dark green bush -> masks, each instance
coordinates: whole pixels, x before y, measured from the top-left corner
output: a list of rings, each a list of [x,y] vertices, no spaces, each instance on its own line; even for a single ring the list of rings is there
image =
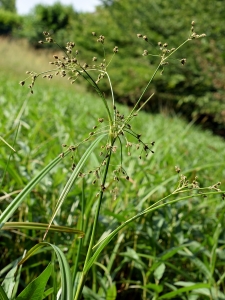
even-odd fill
[[[15,30],[19,28],[21,24],[22,18],[15,13],[0,8],[0,35],[6,35],[10,34]]]
[[[72,19],[76,18],[76,14],[71,6],[65,6],[59,3],[55,3],[54,5],[50,6],[40,4],[40,5],[35,6],[33,12],[25,17],[22,25],[22,29],[18,32],[18,36],[27,38],[30,44],[35,47],[39,47],[38,41],[43,39],[43,31],[47,31],[53,33],[55,38],[59,44],[65,44],[68,38],[66,33],[72,30],[71,23]],[[48,44],[48,47],[54,47],[54,44]]]
[[[225,54],[224,34],[225,30],[223,2],[219,0],[213,1],[204,0],[200,2],[184,0],[181,2],[177,0],[172,2],[157,0],[152,1],[142,0],[138,1],[134,0],[103,0],[104,6],[100,6],[95,13],[77,13],[73,11],[72,7],[64,6],[58,3],[51,6],[37,5],[31,14],[24,19],[23,28],[20,35],[26,37],[33,46],[39,46],[38,41],[43,39],[43,31],[53,32],[58,44],[63,45],[69,41],[74,41],[82,57],[90,57],[90,62],[94,54],[100,59],[105,55],[101,45],[96,45],[91,34],[92,30],[106,37],[104,47],[106,55],[106,59],[111,56],[113,47],[119,46],[119,56],[110,67],[111,80],[115,83],[114,90],[117,101],[129,104],[134,103],[148,81],[160,58],[149,56],[143,57],[142,54],[145,49],[151,54],[155,55],[160,54],[158,42],[167,43],[169,48],[176,47],[189,36],[189,32],[186,28],[191,28],[191,21],[194,20],[197,33],[205,33],[207,37],[190,44],[166,66],[164,72],[165,76],[158,75],[155,79],[151,88],[145,95],[145,99],[154,91],[155,95],[149,103],[147,109],[153,111],[167,110],[184,115],[190,120],[194,120],[209,126],[218,133],[225,135],[225,73],[224,66]],[[109,86],[102,82],[101,88],[106,94],[110,93]],[[138,32],[147,36],[149,42],[137,38]],[[187,62],[184,66],[179,62],[183,58],[187,58]],[[45,46],[55,46],[50,43]],[[204,52],[199,53],[199,48]]]

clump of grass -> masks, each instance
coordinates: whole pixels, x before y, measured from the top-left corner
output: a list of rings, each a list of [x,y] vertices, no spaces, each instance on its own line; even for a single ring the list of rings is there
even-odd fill
[[[134,182],[126,168],[124,155],[127,155],[126,161],[136,155],[141,161],[154,154],[155,141],[146,141],[142,132],[138,132],[133,128],[132,121],[137,118],[140,111],[153,95],[143,102],[144,95],[158,71],[162,74],[164,68],[168,65],[170,57],[188,42],[204,36],[196,34],[194,30],[194,25],[192,21],[191,32],[187,39],[178,47],[169,49],[167,43],[159,43],[159,52],[156,56],[159,60],[158,66],[132,109],[125,115],[120,112],[114,98],[113,87],[108,70],[113,58],[120,51],[116,45],[112,50],[112,54],[108,57],[104,50],[105,37],[101,35],[97,36],[93,31],[92,36],[103,47],[103,55],[101,59],[94,57],[88,62],[79,58],[79,51],[74,42],[68,42],[65,48],[60,48],[65,54],[61,56],[54,54],[51,63],[53,69],[42,72],[27,71],[27,78],[19,83],[23,86],[30,80],[29,89],[33,95],[36,80],[40,77],[51,80],[56,76],[67,78],[72,84],[81,78],[86,80],[96,91],[102,101],[107,116],[107,120],[100,115],[93,128],[82,140],[72,145],[62,144],[63,151],[52,161],[35,177],[31,180],[21,192],[9,205],[3,212],[0,218],[0,222],[4,229],[12,228],[25,225],[23,224],[6,223],[32,189],[60,162],[69,156],[71,160],[71,166],[72,172],[54,207],[49,223],[44,225],[39,223],[26,225],[29,229],[46,229],[43,240],[45,240],[49,231],[57,230],[52,224],[65,202],[71,189],[77,181],[82,181],[81,192],[79,199],[80,214],[78,224],[80,230],[74,231],[81,237],[84,232],[88,233],[86,238],[87,252],[83,254],[82,247],[82,239],[78,241],[75,254],[70,254],[72,266],[71,270],[65,256],[60,247],[44,241],[37,244],[31,249],[19,263],[20,266],[29,258],[34,254],[39,252],[43,247],[49,247],[54,250],[59,262],[61,280],[61,284],[55,279],[54,286],[49,293],[56,296],[56,292],[61,293],[62,299],[80,299],[82,293],[90,293],[84,286],[88,278],[89,271],[94,268],[98,258],[112,239],[127,226],[135,220],[153,212],[189,199],[221,194],[224,198],[224,194],[220,189],[219,182],[208,187],[201,187],[196,177],[189,180],[183,175],[179,175],[178,185],[172,192],[152,204],[145,206],[146,201],[149,197],[148,192],[141,200],[137,211],[132,217],[124,218],[124,212],[121,212],[122,224],[117,224],[97,241],[96,232],[101,226],[99,220],[100,216],[100,210],[104,204],[104,200],[110,191],[113,196],[114,201],[119,199],[118,190],[119,182]],[[90,203],[96,208],[89,230],[84,223],[90,209],[87,199],[88,187],[91,183],[96,186],[96,192],[88,195],[91,199]],[[111,101],[108,101],[97,84],[106,79],[111,89]],[[50,266],[35,280],[43,282],[42,294],[52,270]],[[97,165],[84,168],[88,160],[95,152],[96,147],[100,158]],[[160,280],[165,268],[158,264],[154,269],[155,279]],[[100,264],[105,273],[111,271],[114,256],[112,255],[107,265]],[[39,43],[56,43],[50,33],[44,31],[45,41]],[[29,297],[32,287],[32,282],[28,288],[23,290],[20,294]],[[138,34],[138,38],[142,37],[145,42],[150,43],[146,35]],[[59,231],[68,232],[68,228],[57,226]],[[115,285],[111,284],[109,290],[115,295]],[[144,50],[143,56],[151,55],[148,50]],[[180,63],[184,65],[187,58],[181,58]],[[135,255],[135,248],[130,250],[131,255]],[[180,174],[180,168],[176,166],[176,172]],[[145,289],[142,298],[147,299]],[[85,255],[83,263],[80,255]],[[147,278],[151,275],[145,275],[145,285]],[[118,246],[122,240],[118,239]],[[16,270],[20,274],[20,267]],[[137,187],[135,192],[139,192]]]

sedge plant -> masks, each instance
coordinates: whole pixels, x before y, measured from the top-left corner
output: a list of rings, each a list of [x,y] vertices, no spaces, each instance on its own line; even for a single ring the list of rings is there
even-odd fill
[[[212,194],[221,194],[224,198],[224,193],[220,189],[220,182],[208,187],[200,187],[196,177],[190,181],[180,173],[179,167],[175,168],[179,178],[178,185],[173,192],[144,209],[138,211],[133,217],[129,218],[99,240],[96,235],[99,225],[99,217],[101,208],[110,190],[118,198],[119,196],[116,189],[112,188],[113,184],[109,186],[109,179],[117,185],[120,180],[128,182],[132,181],[124,165],[124,151],[130,156],[134,148],[139,151],[138,158],[141,159],[154,154],[154,141],[146,142],[143,134],[135,131],[132,127],[132,121],[155,94],[146,99],[145,95],[157,73],[163,74],[164,68],[168,66],[171,57],[189,42],[205,36],[205,34],[196,34],[195,25],[192,21],[190,33],[185,41],[177,47],[169,48],[167,43],[158,43],[158,54],[151,54],[148,49],[143,51],[143,56],[154,56],[158,63],[156,68],[143,91],[126,117],[120,113],[116,105],[109,69],[110,64],[113,63],[113,56],[118,55],[119,49],[116,45],[112,50],[112,55],[108,58],[105,52],[105,37],[92,32],[92,36],[101,46],[103,50],[102,58],[93,57],[91,62],[84,61],[79,57],[79,53],[74,42],[68,42],[64,48],[58,45],[62,51],[63,55],[53,55],[52,69],[38,73],[31,71],[27,71],[27,78],[19,83],[24,87],[30,79],[32,81],[28,84],[31,93],[33,94],[35,84],[40,77],[50,80],[56,76],[67,78],[72,84],[81,79],[86,80],[98,94],[105,108],[107,120],[99,116],[98,122],[83,140],[69,146],[63,145],[64,150],[35,177],[27,185],[2,213],[0,217],[1,230],[17,228],[24,228],[44,230],[43,240],[25,253],[23,258],[15,262],[10,271],[12,276],[6,278],[0,290],[1,299],[31,299],[31,294],[41,298],[51,295],[58,299],[77,300],[81,299],[83,290],[90,270],[97,262],[99,256],[113,238],[126,226],[137,219],[158,209],[189,198],[206,196]],[[63,190],[60,195],[48,224],[15,222],[7,222],[18,208],[35,186],[58,164],[69,156],[72,160],[72,172]],[[40,252],[42,248],[52,249],[59,263],[61,283],[52,286],[49,290],[45,291],[45,287],[50,276],[53,271],[50,263],[42,274],[26,287],[17,298],[15,298],[22,265],[33,255]],[[83,178],[82,195],[80,202],[81,212],[79,218],[79,230],[64,226],[53,225],[54,221],[62,206],[66,202],[68,194],[79,178]],[[82,237],[86,234],[84,225],[86,205],[88,205],[85,201],[85,180],[88,177],[92,178],[92,184],[96,187],[94,219],[90,229],[87,251],[83,262],[81,258],[82,250]],[[68,262],[64,253],[58,246],[45,241],[49,231],[76,233],[80,238],[72,262]],[[100,164],[89,170],[85,167],[95,149],[99,149],[101,160]],[[104,80],[108,82],[111,93],[110,101],[101,90],[99,83]],[[44,32],[45,41],[39,41],[40,44],[51,43],[57,43],[49,32]],[[147,35],[137,34],[138,38],[143,40],[149,47],[150,43]],[[141,209],[144,204],[151,195],[145,195],[138,205]],[[15,289],[6,290],[6,282],[10,282]],[[183,65],[186,63],[186,58],[181,58],[179,62]],[[84,153],[80,155],[78,150],[82,147]],[[142,299],[146,299],[145,290]],[[112,299],[116,299],[115,293]]]

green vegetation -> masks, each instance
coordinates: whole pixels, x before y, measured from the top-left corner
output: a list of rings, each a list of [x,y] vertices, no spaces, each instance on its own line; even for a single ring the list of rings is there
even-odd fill
[[[85,79],[96,92],[96,96],[78,92],[74,85],[47,83],[53,72],[42,73],[47,79],[39,80],[39,73],[27,73],[31,80],[30,89],[35,95],[27,94],[28,78],[24,82],[15,70],[1,72],[0,98],[3,114],[0,127],[1,147],[0,169],[1,175],[1,212],[0,220],[2,226],[0,247],[3,251],[1,262],[1,284],[0,294],[3,299],[30,299],[35,296],[39,299],[56,299],[60,288],[62,299],[79,299],[81,292],[84,299],[225,299],[224,273],[225,252],[224,245],[225,235],[224,212],[225,208],[223,188],[224,184],[224,141],[208,132],[202,132],[192,123],[188,124],[175,116],[149,114],[138,111],[145,98],[139,93],[139,104],[134,110],[115,103],[113,97],[107,101],[101,90],[104,75],[108,75],[108,55],[105,62],[99,56],[96,68],[82,60],[73,48],[74,44],[68,43],[64,60],[61,52],[52,59],[53,68],[58,68],[62,77],[69,77],[69,81]],[[165,46],[160,46],[161,60],[157,68],[163,67],[173,53]],[[38,52],[34,52],[28,70],[32,70]],[[21,47],[27,65],[30,53]],[[48,235],[36,231],[46,229],[49,223]],[[116,46],[114,50],[115,62],[119,60]],[[45,37],[51,42],[52,36],[45,32]],[[104,38],[100,36],[98,45],[104,44]],[[147,71],[148,81],[153,83]],[[18,85],[19,79],[24,87]],[[77,73],[73,79],[74,69]],[[98,72],[95,76],[92,69]],[[17,229],[22,228],[19,235]],[[8,221],[19,223],[4,223]]]
[[[16,12],[16,7],[15,0],[0,0],[0,8],[8,11],[15,12]]]
[[[4,10],[0,8],[0,34],[2,35],[6,35],[11,34],[14,30],[18,30],[18,26],[19,28],[22,21],[22,18],[15,13],[8,11]]]
[[[187,0],[182,1],[176,0],[172,2],[159,0],[150,1],[144,0],[126,0],[120,1],[104,0],[102,5],[92,14],[83,14],[75,12],[69,7],[63,6],[58,3],[51,6],[38,5],[29,15],[23,18],[20,29],[14,35],[27,38],[34,47],[38,47],[37,41],[42,38],[41,34],[45,30],[52,32],[60,45],[65,44],[68,40],[74,41],[83,57],[101,56],[102,52],[93,41],[89,35],[92,30],[107,37],[106,54],[116,45],[120,48],[120,55],[110,67],[111,78],[114,83],[114,93],[117,100],[132,106],[148,82],[149,75],[156,67],[160,59],[150,56],[140,57],[144,49],[153,54],[158,54],[158,42],[167,43],[170,48],[177,46],[184,37],[188,35],[188,29],[191,20],[195,20],[199,31],[207,35],[206,39],[198,40],[195,48],[188,46],[174,56],[169,65],[165,67],[164,72],[165,76],[157,76],[146,94],[145,99],[154,92],[154,96],[145,108],[150,111],[158,112],[165,108],[172,113],[182,114],[189,120],[194,120],[211,129],[215,132],[224,136],[225,113],[224,70],[225,51],[224,36],[225,25],[224,20],[224,3],[220,0],[211,1],[205,0],[199,1],[195,0],[191,2]],[[108,85],[102,82],[101,88],[109,97],[110,93]],[[148,42],[137,38],[138,33],[148,36]],[[187,58],[187,63],[183,66],[179,61],[183,58]],[[134,88],[130,89],[130,81]]]

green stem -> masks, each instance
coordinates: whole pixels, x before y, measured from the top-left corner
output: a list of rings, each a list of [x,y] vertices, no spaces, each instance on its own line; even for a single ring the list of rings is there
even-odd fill
[[[164,57],[166,58],[161,61],[165,61],[166,60],[178,50],[188,42],[192,39],[189,38],[186,40],[181,44],[173,51],[168,55]]]
[[[106,109],[108,115],[110,126],[112,126],[113,122],[111,114],[106,100],[103,94],[96,83],[90,75],[84,68],[80,66],[83,71],[86,75],[88,77],[85,77],[78,69],[79,74],[81,74],[84,78],[85,79],[93,86],[99,95],[102,99]],[[90,81],[88,80],[89,78],[90,80]]]
[[[130,120],[131,119],[134,112],[136,108],[142,99],[146,91],[156,75],[161,65],[161,61],[162,62],[161,60],[157,67],[148,83],[142,93],[138,100],[134,106],[131,112],[125,121],[124,124],[127,124]]]
[[[98,200],[97,207],[95,214],[94,220],[93,227],[89,244],[87,253],[84,264],[83,269],[80,280],[78,284],[77,290],[75,295],[74,300],[79,300],[81,295],[82,290],[84,285],[88,270],[86,271],[85,269],[92,254],[94,242],[95,235],[97,227],[99,214],[103,197],[104,193],[104,189],[108,172],[110,160],[111,158],[111,148],[109,151],[109,155],[107,158],[105,167],[102,181],[101,186],[101,191],[100,191]],[[111,144],[113,145],[113,141]]]

